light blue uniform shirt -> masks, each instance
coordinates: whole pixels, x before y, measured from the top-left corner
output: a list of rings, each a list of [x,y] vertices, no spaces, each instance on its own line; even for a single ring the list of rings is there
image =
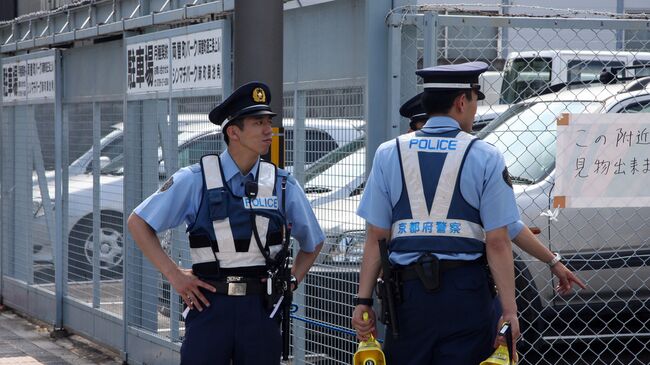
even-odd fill
[[[485,232],[517,223],[520,218],[513,191],[503,178],[505,164],[502,154],[493,146],[481,140],[474,142],[468,153],[461,173],[460,188],[463,197],[473,208],[478,208]],[[395,140],[390,140],[380,145],[375,154],[373,164],[357,213],[369,223],[383,229],[392,229],[392,209],[398,201],[402,192],[402,176],[399,170],[400,161]],[[459,124],[451,117],[431,117],[421,130],[428,133],[441,133],[460,129]],[[392,253],[389,258],[396,264],[406,265],[415,261],[422,254],[418,253]],[[460,254],[435,254],[439,259],[472,260],[482,256],[478,254]]]
[[[201,169],[199,163],[182,168],[173,175],[173,184],[165,191],[159,190],[150,196],[134,209],[134,213],[143,219],[157,232],[173,228],[183,223],[187,225],[195,221],[201,200],[203,185]],[[291,234],[299,243],[302,250],[306,252],[313,252],[318,244],[324,241],[325,237],[318,223],[311,207],[303,191],[292,176],[288,176],[286,188],[286,214],[288,222],[292,224]],[[259,159],[253,167],[248,175],[244,176],[226,149],[220,156],[225,180],[232,192],[243,197],[245,182],[254,179],[258,169]],[[281,200],[281,191],[277,197]]]
[[[508,233],[510,240],[513,240],[522,230],[525,226],[523,222],[524,221],[519,220],[516,222],[508,225]]]

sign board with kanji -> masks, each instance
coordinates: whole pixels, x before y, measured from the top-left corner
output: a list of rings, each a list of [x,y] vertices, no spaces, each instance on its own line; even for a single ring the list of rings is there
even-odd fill
[[[37,57],[43,53],[37,53],[26,56],[20,56],[4,59],[2,63],[2,100],[6,102],[21,101],[54,100],[55,96],[56,64],[56,59],[52,51],[45,51],[48,55],[41,57]]]
[[[568,208],[625,207],[639,207],[650,206],[650,191],[647,187],[650,180],[650,118],[644,113],[612,113],[608,114],[565,114],[558,119],[555,186],[553,190],[554,200],[553,207]]]
[[[156,92],[167,92],[191,89],[212,88],[223,88],[223,29],[219,28],[192,32],[193,27],[187,27],[184,32],[172,32],[168,31],[146,35],[148,40],[137,42],[138,37],[128,43],[126,47],[127,81],[127,94],[138,94]]]

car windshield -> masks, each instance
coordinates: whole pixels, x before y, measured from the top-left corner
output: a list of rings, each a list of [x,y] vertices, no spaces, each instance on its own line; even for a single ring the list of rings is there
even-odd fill
[[[526,98],[536,95],[536,92],[541,91],[551,80],[551,59],[538,57],[536,58],[518,58],[510,60],[505,64],[500,103],[505,104],[515,103]]]
[[[572,113],[595,112],[603,106],[596,102],[564,101],[548,102],[524,103],[515,105],[480,132],[478,136],[499,149],[504,155],[506,165],[515,183],[531,184],[539,182],[553,170],[555,163],[556,141],[556,120],[560,114],[565,112]]]

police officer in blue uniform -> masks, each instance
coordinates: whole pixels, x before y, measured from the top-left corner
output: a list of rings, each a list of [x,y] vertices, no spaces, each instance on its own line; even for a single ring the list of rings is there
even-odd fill
[[[276,115],[269,106],[271,96],[268,86],[259,82],[250,82],[240,87],[209,113],[210,122],[221,126],[227,148],[223,153],[203,156],[200,163],[180,169],[156,192],[140,204],[129,217],[128,226],[133,238],[144,254],[169,281],[187,305],[185,323],[185,336],[181,349],[181,364],[230,364],[239,365],[280,364],[281,340],[278,306],[283,302],[278,273],[288,254],[288,235],[293,236],[301,246],[291,269],[291,286],[294,290],[306,274],[320,251],[324,237],[309,203],[299,185],[287,172],[259,158],[268,152],[272,138],[271,118]],[[179,267],[163,252],[156,234],[182,224],[187,224],[192,262],[192,270]]]
[[[389,325],[384,349],[389,364],[433,364],[475,365],[489,356],[493,349],[493,339],[497,330],[492,323],[494,309],[489,278],[490,272],[499,291],[503,310],[502,321],[510,321],[514,339],[519,336],[519,328],[514,291],[514,274],[512,253],[507,226],[519,220],[519,214],[503,157],[496,148],[470,135],[478,101],[484,97],[478,84],[478,76],[488,68],[482,61],[457,65],[439,66],[416,71],[424,80],[423,107],[430,118],[421,130],[384,143],[376,151],[372,169],[357,212],[369,225],[352,324],[359,338],[364,339],[375,329],[375,315],[372,309],[372,291],[380,269],[379,239],[388,239],[391,266],[398,274],[400,293],[397,315],[399,337],[395,338]],[[370,313],[370,321],[363,321],[363,312]],[[394,173],[398,165],[400,173]]]
[[[585,284],[570,270],[565,266],[559,253],[554,253],[541,243],[530,229],[520,220],[515,223],[508,225],[508,234],[510,239],[525,252],[542,262],[548,264],[552,273],[558,280],[556,291],[561,295],[565,295],[569,293],[575,285],[582,289],[586,288]],[[422,92],[411,98],[401,106],[399,111],[401,116],[410,119],[408,132],[413,132],[422,129],[428,118],[421,103]]]
[[[409,128],[407,132],[408,133],[414,132],[420,130],[424,125],[428,119],[428,116],[422,107],[420,101],[422,93],[420,93],[411,98],[400,107],[399,112],[402,117],[409,119]]]

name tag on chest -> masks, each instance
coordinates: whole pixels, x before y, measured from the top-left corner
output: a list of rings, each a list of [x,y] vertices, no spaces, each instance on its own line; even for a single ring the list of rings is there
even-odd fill
[[[274,196],[275,197],[270,197],[250,199],[246,197],[243,198],[243,204],[246,209],[257,209],[278,210],[278,198]]]

